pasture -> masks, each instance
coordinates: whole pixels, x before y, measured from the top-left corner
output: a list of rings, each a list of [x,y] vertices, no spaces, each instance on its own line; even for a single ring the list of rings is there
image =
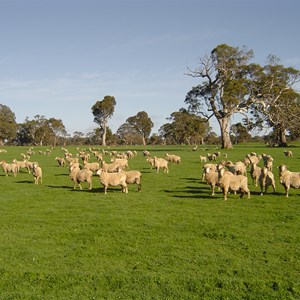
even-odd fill
[[[119,187],[109,189],[105,196],[97,175],[93,179],[93,189],[89,191],[85,182],[82,190],[73,190],[73,183],[69,179],[67,167],[58,167],[55,156],[64,156],[59,146],[49,155],[38,154],[39,149],[45,151],[45,147],[34,147],[35,154],[31,156],[31,161],[38,161],[43,170],[43,183],[36,186],[32,175],[23,170],[14,178],[11,173],[7,178],[1,168],[0,173],[0,248],[0,299],[300,299],[300,190],[291,189],[289,198],[284,197],[284,188],[279,184],[277,166],[285,162],[291,171],[300,171],[300,147],[290,148],[295,156],[287,159],[283,154],[284,149],[270,148],[257,144],[238,145],[233,150],[221,150],[232,161],[240,160],[251,151],[270,154],[274,159],[274,171],[276,182],[276,195],[270,189],[268,195],[260,196],[260,188],[253,185],[248,172],[251,199],[239,199],[239,195],[230,194],[225,202],[220,191],[210,196],[210,187],[201,181],[202,171],[199,156],[216,150],[212,147],[206,151],[193,151],[187,146],[153,146],[109,149],[118,151],[137,150],[138,156],[129,160],[130,168],[142,171],[142,191],[138,194],[136,186],[130,185],[128,194],[121,193]],[[162,158],[166,152],[182,156],[182,164],[170,166],[169,175],[151,169],[142,154],[145,148],[152,154]],[[27,147],[5,147],[8,153],[0,153],[0,159],[10,162],[15,158],[21,160],[20,154],[26,152]],[[77,154],[76,147],[66,147],[71,153]],[[106,162],[111,158],[105,156]]]

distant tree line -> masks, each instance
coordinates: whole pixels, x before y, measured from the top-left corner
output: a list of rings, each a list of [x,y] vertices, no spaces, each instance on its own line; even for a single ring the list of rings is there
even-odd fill
[[[116,104],[115,97],[107,95],[92,106],[91,111],[94,117],[94,121],[99,127],[87,134],[80,132],[74,132],[72,136],[68,134],[61,119],[47,118],[42,115],[36,115],[31,121],[27,116],[23,123],[17,125],[15,115],[8,106],[0,104],[0,145],[8,144],[13,145],[54,145],[79,144],[102,145],[171,144],[220,144],[222,148],[231,148],[233,144],[254,140],[250,133],[265,128],[273,129],[265,138],[265,142],[270,145],[287,146],[287,133],[292,140],[300,137],[300,98],[295,86],[300,80],[300,72],[294,68],[281,66],[278,57],[269,54],[267,66],[262,66],[250,62],[254,55],[252,50],[221,44],[212,50],[210,54],[201,58],[198,66],[194,69],[188,69],[187,75],[198,78],[200,82],[188,91],[184,102],[188,107],[172,113],[167,119],[169,122],[162,125],[157,133],[150,135],[154,125],[151,119],[145,111],[141,111],[130,117],[113,133],[108,125],[110,119],[113,115]],[[215,118],[219,124],[221,135],[220,138],[214,133],[209,125],[210,118]],[[231,124],[232,118],[236,113],[243,117],[242,122]]]

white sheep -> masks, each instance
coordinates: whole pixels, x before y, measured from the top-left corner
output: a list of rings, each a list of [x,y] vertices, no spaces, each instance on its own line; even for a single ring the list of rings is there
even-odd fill
[[[72,166],[70,170],[70,178],[74,183],[74,190],[75,190],[77,186],[77,184],[81,191],[82,189],[81,182],[87,182],[89,186],[88,187],[89,190],[93,189],[92,188],[92,184],[93,172],[88,169],[80,169],[80,168],[76,166]]]
[[[224,198],[225,202],[227,199],[227,195],[229,191],[241,191],[240,199],[241,199],[246,192],[248,195],[248,199],[250,199],[250,191],[248,187],[248,179],[246,176],[242,175],[235,175],[229,172],[225,172],[227,171],[223,168],[220,168],[219,173],[219,185],[223,191]]]
[[[265,189],[265,194],[267,194],[268,185],[269,186],[271,185],[273,188],[274,194],[275,192],[275,183],[274,174],[270,171],[268,169],[265,165],[262,169],[261,167],[261,173],[258,180],[260,185],[261,191],[261,195],[263,195],[263,189]]]
[[[206,182],[206,183],[210,185],[211,189],[211,195],[214,195],[214,191],[216,186],[219,186],[219,173],[217,171],[213,170],[212,170],[208,167],[204,168],[203,169],[204,179]]]
[[[217,164],[209,163],[208,163],[204,165],[202,169],[203,171],[202,176],[202,180],[206,179],[205,178],[205,169],[208,168],[213,171],[217,171]]]
[[[83,165],[83,169],[88,169],[92,171],[92,172],[96,172],[99,168],[100,170],[100,164],[97,162],[90,162],[84,161]]]
[[[132,171],[122,171],[126,176],[126,183],[129,184],[137,184],[138,188],[138,192],[142,191],[141,190],[141,177],[142,175],[140,171],[134,170],[130,170]]]
[[[111,163],[107,163],[104,161],[102,161],[102,163],[101,167],[104,172],[108,172],[110,173],[117,172],[121,171],[120,165],[115,162]]]
[[[206,163],[207,161],[207,157],[205,156],[201,156],[200,154],[199,159],[200,157],[200,162],[202,163]]]
[[[261,168],[255,164],[253,164],[251,163],[250,171],[250,175],[252,179],[253,183],[256,187],[258,184],[258,180],[261,173]]]
[[[98,176],[99,174],[100,182],[104,188],[104,193],[107,194],[107,188],[110,186],[116,186],[120,185],[121,187],[121,191],[127,193],[128,193],[128,189],[126,181],[126,174],[122,172],[114,173],[109,173],[105,172],[101,169],[99,169],[96,173]]]
[[[64,167],[66,163],[64,158],[62,157],[57,157],[54,159],[58,162],[59,166],[63,167],[63,165]]]
[[[290,188],[300,188],[300,172],[292,172],[288,170],[286,165],[283,164],[279,166],[279,175],[280,183],[284,186],[286,194],[286,198],[287,197],[290,195],[288,193]]]
[[[179,164],[181,161],[181,157],[177,155],[171,154],[166,153],[165,155],[165,159],[170,162],[177,164]]]
[[[25,161],[19,161],[15,159],[14,158],[13,163],[17,165],[17,172],[19,172],[21,168],[26,168],[28,171],[29,173],[30,169],[29,171],[26,165]]]
[[[292,151],[291,150],[287,151],[289,150],[285,150],[283,151],[286,157],[292,157],[293,155]]]
[[[119,170],[127,170],[129,169],[128,160],[127,158],[113,158],[112,157],[111,162],[116,164],[117,165]]]
[[[148,161],[150,165],[150,169],[151,171],[154,166],[154,158],[150,156],[149,155],[146,159],[147,163]]]
[[[169,173],[168,162],[168,161],[163,158],[157,158],[155,155],[154,158],[154,166],[157,170],[157,173],[159,173],[159,170],[160,168],[164,170],[164,173]]]
[[[8,176],[8,173],[11,172],[12,172],[14,177],[16,177],[18,172],[18,166],[14,163],[10,164],[3,160],[3,161],[0,162],[1,167],[2,165],[3,171],[4,171],[6,176]]]
[[[33,163],[32,168],[32,173],[34,178],[34,182],[35,184],[39,184],[39,182],[42,183],[42,170],[40,166],[36,163]]]

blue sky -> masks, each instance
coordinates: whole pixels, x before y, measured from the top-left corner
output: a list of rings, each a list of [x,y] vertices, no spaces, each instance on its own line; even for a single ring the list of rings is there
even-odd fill
[[[219,44],[225,43],[231,46],[245,46],[255,52],[255,62],[264,65],[268,54],[276,54],[283,64],[300,70],[300,41],[299,34],[300,20],[299,16],[300,0],[234,0],[210,0],[204,1],[180,0],[109,0],[105,1],[79,0],[36,0],[0,1],[0,103],[8,106],[15,113],[17,122],[24,122],[26,117],[32,118],[36,115],[43,115],[47,118],[55,117],[62,120],[70,134],[77,130],[86,133],[98,126],[93,122],[92,105],[106,95],[113,95],[117,102],[114,114],[108,124],[114,132],[129,117],[140,111],[146,111],[155,125],[152,132],[156,132],[167,120],[171,113],[183,107],[186,93],[200,81],[185,75],[187,69],[196,67],[200,57],[204,56]],[[213,128],[217,131],[217,127],[212,123]]]

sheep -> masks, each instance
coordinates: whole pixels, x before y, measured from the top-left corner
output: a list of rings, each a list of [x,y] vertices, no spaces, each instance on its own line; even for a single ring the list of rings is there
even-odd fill
[[[104,172],[110,172],[108,173],[119,172],[121,170],[120,166],[116,163],[115,162],[111,163],[107,163],[104,161],[102,161],[102,163],[101,168],[102,168]]]
[[[204,165],[202,170],[203,170],[202,176],[202,180],[206,179],[205,178],[205,174],[204,170],[207,168],[208,168],[213,171],[216,171],[217,169],[217,164],[209,163],[208,163]]]
[[[13,163],[12,164],[6,163],[6,160],[5,162],[4,160],[0,162],[1,167],[2,165],[3,171],[4,171],[6,176],[8,176],[8,173],[11,172],[12,172],[14,177],[16,177],[18,172],[18,168],[17,164]]]
[[[126,183],[129,184],[137,184],[138,188],[138,192],[142,191],[141,190],[141,176],[142,176],[141,172],[140,172],[136,170],[132,170],[130,171],[122,171],[126,176]]]
[[[286,150],[284,150],[283,153],[284,153],[286,157],[292,157],[293,155],[292,151],[288,150],[290,151]]]
[[[265,165],[270,172],[272,172],[273,168],[273,158],[270,156],[269,156],[266,158]]]
[[[177,155],[171,154],[166,153],[165,155],[165,159],[170,162],[177,164],[179,164],[181,161],[181,157]]]
[[[200,154],[199,159],[200,157],[200,162],[203,163],[203,162],[206,163],[207,161],[207,157],[205,156],[201,156]]]
[[[252,152],[251,153],[246,155],[246,157],[250,162],[251,164],[255,164],[257,165],[259,163],[262,158],[262,156],[260,155],[257,156],[256,153]]]
[[[207,159],[210,161],[216,161],[216,156],[217,155],[208,153],[207,155]]]
[[[254,183],[256,187],[258,184],[258,180],[261,173],[261,168],[255,164],[253,164],[251,163],[250,171],[250,175],[253,181],[253,185]]]
[[[64,167],[66,163],[64,158],[62,157],[57,157],[54,159],[58,162],[59,166],[63,167],[63,165]]]
[[[146,150],[144,150],[143,153],[144,156],[146,157],[150,156],[150,152]]]
[[[25,161],[19,161],[15,159],[14,158],[13,163],[17,165],[17,172],[21,171],[20,170],[20,168],[26,168],[28,171],[29,173],[30,169],[29,171],[26,165]]]
[[[154,157],[154,166],[157,170],[157,173],[159,173],[159,168],[164,169],[164,173],[169,173],[168,162],[168,161],[163,158],[157,158],[155,155]]]
[[[39,180],[41,184],[42,182],[42,170],[40,166],[37,163],[33,163],[32,168],[32,173],[34,178],[34,182],[35,184],[39,184]]]
[[[241,193],[240,197],[241,199],[246,192],[248,195],[248,199],[250,199],[250,191],[248,187],[248,179],[246,176],[242,175],[235,175],[228,172],[223,168],[220,168],[219,173],[219,184],[222,190],[223,190],[224,200],[225,202],[227,199],[227,195],[229,191],[229,190],[234,191],[239,191],[240,189]]]
[[[127,170],[129,169],[128,160],[127,158],[113,158],[112,157],[111,162],[116,164],[117,165],[119,170],[123,170],[127,169]]]
[[[219,186],[219,173],[217,171],[213,170],[208,167],[204,168],[203,169],[204,179],[206,182],[206,183],[210,185],[211,189],[211,195],[214,195],[214,191],[216,186]]]
[[[286,165],[283,164],[279,166],[279,175],[280,183],[284,186],[286,194],[286,197],[290,196],[288,195],[290,187],[295,188],[300,188],[300,172],[292,172],[288,170]]]
[[[274,193],[275,193],[275,183],[274,174],[270,171],[269,171],[267,167],[264,166],[261,170],[261,173],[258,180],[260,185],[261,191],[261,195],[263,195],[263,188],[265,188],[265,194],[267,194],[267,190],[269,185],[272,185]]]
[[[104,189],[104,193],[107,194],[107,188],[110,186],[116,186],[120,185],[121,187],[121,191],[127,193],[128,193],[128,189],[126,181],[127,177],[125,173],[124,172],[114,173],[108,173],[103,171],[103,169],[99,169],[96,173],[99,177],[100,179],[100,183],[103,185]]]
[[[151,171],[154,166],[154,158],[149,156],[148,156],[146,160],[148,163],[149,161],[150,167],[150,169]]]
[[[92,172],[96,172],[99,168],[100,170],[100,164],[97,162],[90,162],[90,163],[86,161],[84,161],[83,165],[83,169],[88,169],[92,171]]]
[[[31,162],[27,160],[24,160],[26,166],[29,173],[30,175],[31,171],[32,169],[33,171],[33,164],[39,165],[38,164],[38,162]]]
[[[82,189],[81,182],[86,182],[89,184],[88,189],[91,190],[92,188],[92,182],[93,172],[90,170],[86,169],[82,169],[82,171],[79,167],[75,166],[72,166],[70,172],[70,178],[74,183],[74,190],[75,190],[77,186],[77,184],[81,191]]]

